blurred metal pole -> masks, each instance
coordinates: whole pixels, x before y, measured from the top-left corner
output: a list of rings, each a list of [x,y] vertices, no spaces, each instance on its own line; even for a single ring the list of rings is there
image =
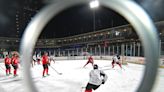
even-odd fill
[[[95,28],[96,27],[95,22],[95,9],[93,9],[93,31],[96,31]]]

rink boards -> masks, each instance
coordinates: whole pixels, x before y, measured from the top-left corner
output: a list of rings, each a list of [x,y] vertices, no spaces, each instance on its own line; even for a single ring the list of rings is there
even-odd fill
[[[124,62],[132,63],[139,64],[145,64],[145,58],[143,57],[139,57],[125,56],[121,56],[121,61]],[[55,60],[62,60],[60,61],[65,60],[85,60],[89,57],[87,56],[71,56],[67,57],[63,56],[64,57],[54,57]],[[111,61],[113,56],[94,56],[92,57],[96,60],[110,60]],[[160,68],[164,68],[164,56],[161,56],[160,60],[159,65]],[[0,59],[0,63],[4,61],[4,59]]]

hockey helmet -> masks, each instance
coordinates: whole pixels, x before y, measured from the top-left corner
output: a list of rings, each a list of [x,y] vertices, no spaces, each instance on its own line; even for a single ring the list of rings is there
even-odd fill
[[[117,55],[116,55],[119,60],[120,58],[119,54],[118,53]]]
[[[94,64],[93,68],[96,69],[98,69],[98,65],[96,64]]]

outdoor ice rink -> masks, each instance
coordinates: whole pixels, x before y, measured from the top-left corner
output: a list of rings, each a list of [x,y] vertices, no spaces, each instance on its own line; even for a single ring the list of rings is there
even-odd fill
[[[82,87],[85,87],[89,79],[89,73],[92,68],[91,64],[87,65],[84,69],[83,66],[87,60],[65,60],[61,61],[56,61],[55,65],[52,61],[51,66],[53,67],[59,72],[63,74],[61,75],[57,74],[50,66],[49,68],[49,72],[50,76],[43,78],[42,77],[42,65],[35,65],[32,69],[31,67],[32,78],[39,92],[84,92],[84,88],[83,90]],[[97,90],[92,92],[135,92],[140,83],[143,76],[144,70],[144,65],[140,65],[128,63],[128,65],[123,65],[123,69],[121,70],[117,64],[113,70],[111,67],[111,61],[103,60],[95,60],[95,64],[99,64],[99,69],[105,70],[103,71],[108,75],[108,79],[106,83],[105,84],[100,86]],[[14,78],[13,75],[7,76],[5,74],[5,67],[3,63],[0,63],[0,87],[1,91],[0,92],[24,92],[24,87],[22,81],[22,68],[20,65],[18,72],[19,76]],[[164,88],[164,69],[160,68],[159,67],[158,77],[156,82],[155,89],[151,92],[163,92]]]

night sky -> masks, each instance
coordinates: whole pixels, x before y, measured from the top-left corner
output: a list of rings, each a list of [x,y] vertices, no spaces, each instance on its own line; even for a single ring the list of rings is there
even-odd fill
[[[49,23],[45,28],[43,31],[42,35],[43,37],[47,37],[47,33],[50,38],[57,37],[57,38],[62,37],[73,35],[75,35],[83,33],[90,32],[94,31],[93,23],[94,19],[93,15],[93,11],[94,10],[90,9],[89,5],[79,5],[81,6],[76,6],[68,9],[62,12],[52,19]],[[119,15],[115,12],[104,7],[99,7],[101,8],[95,9],[95,31],[98,30],[113,27],[128,24],[128,23],[123,17]]]
[[[46,5],[45,2],[47,0],[0,0],[0,37],[21,37],[26,27],[30,21],[32,17]],[[93,30],[93,10],[90,9],[89,5],[81,5],[79,6],[75,6],[68,9],[62,12],[52,19],[44,29],[40,37],[41,38],[56,38],[68,36],[75,35],[88,32],[92,32]],[[117,26],[128,24],[128,23],[124,18],[113,11],[104,7],[100,7],[99,9],[95,10],[95,29],[97,30],[114,27]],[[133,0],[135,1],[145,9],[145,10],[150,16],[154,22],[160,21],[164,21],[164,11],[163,13],[164,5],[164,0]],[[20,18],[19,25],[20,29],[18,31],[16,28],[16,20],[15,22],[16,11],[20,11]],[[23,10],[24,7],[28,8],[30,9]],[[23,14],[26,13],[25,15]]]

